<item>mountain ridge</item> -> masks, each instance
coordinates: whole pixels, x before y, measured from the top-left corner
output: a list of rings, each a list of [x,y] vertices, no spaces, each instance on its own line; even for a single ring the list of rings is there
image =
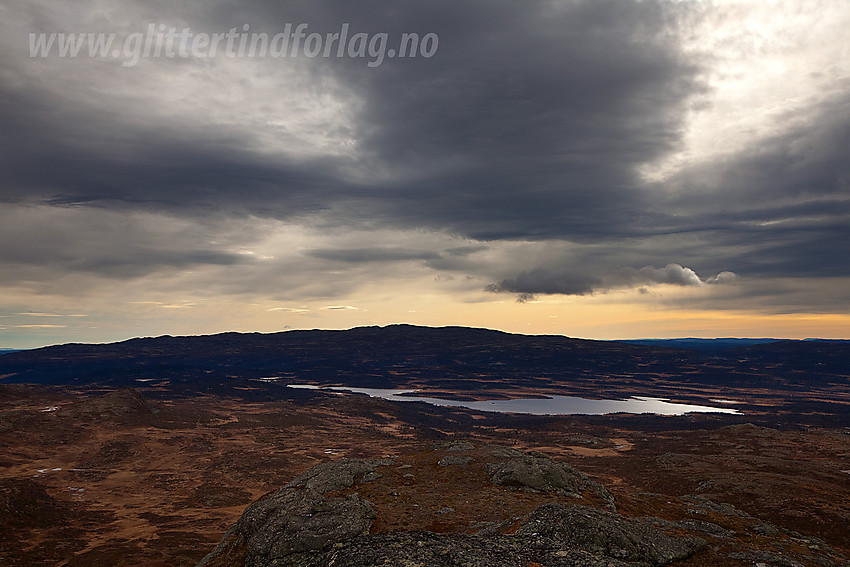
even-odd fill
[[[850,342],[788,341],[741,345],[719,350],[673,348],[668,345],[648,345],[572,338],[559,335],[523,335],[482,328],[393,325],[352,328],[348,330],[295,330],[272,333],[235,333],[176,337],[168,335],[99,344],[72,343],[6,354],[0,358],[0,375],[3,383],[22,383],[145,387],[166,383],[190,391],[258,387],[257,380],[383,388],[418,387],[474,392],[489,388],[563,392],[567,389],[585,392],[625,389],[628,385],[656,395],[694,383],[727,386],[768,387],[778,391],[811,386],[847,385],[849,381]]]

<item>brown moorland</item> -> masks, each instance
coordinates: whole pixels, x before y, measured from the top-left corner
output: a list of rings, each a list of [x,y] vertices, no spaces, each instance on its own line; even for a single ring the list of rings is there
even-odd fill
[[[380,468],[381,479],[353,488],[379,510],[372,532],[420,529],[443,533],[472,533],[483,525],[520,519],[541,504],[570,498],[541,492],[507,491],[492,484],[483,468],[490,448],[509,446],[522,451],[540,451],[587,474],[613,494],[618,512],[629,517],[653,516],[672,529],[703,536],[711,546],[681,563],[688,565],[743,565],[779,557],[805,565],[840,564],[850,552],[847,528],[850,518],[850,430],[794,422],[781,428],[759,416],[710,414],[675,417],[617,415],[560,417],[504,415],[381,400],[359,395],[316,394],[308,401],[259,402],[212,396],[153,401],[130,389],[109,392],[12,385],[0,388],[0,447],[0,492],[4,506],[0,510],[0,559],[4,565],[194,565],[213,548],[250,502],[282,486],[316,463],[347,458],[391,458],[397,464]],[[470,441],[468,466],[439,466],[451,440]],[[604,502],[586,494],[585,504],[604,508]],[[713,536],[687,525],[712,526]]]

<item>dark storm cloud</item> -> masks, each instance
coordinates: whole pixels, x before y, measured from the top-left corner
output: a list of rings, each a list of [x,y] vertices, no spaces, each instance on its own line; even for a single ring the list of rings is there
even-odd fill
[[[353,202],[335,222],[352,223],[363,221],[443,229],[478,238],[604,238],[628,230],[631,209],[645,207],[632,177],[633,167],[670,149],[677,136],[678,120],[687,95],[698,88],[694,68],[678,56],[664,11],[655,3],[591,2],[561,4],[498,2],[404,4],[387,11],[386,3],[218,3],[198,20],[213,31],[256,21],[255,28],[276,32],[286,22],[308,22],[312,31],[336,31],[342,22],[350,22],[353,30],[388,33],[392,38],[409,31],[439,34],[441,48],[432,59],[391,60],[372,70],[356,59],[311,61],[315,81],[330,77],[365,103],[355,118],[358,155],[311,158],[259,155],[244,148],[244,133],[213,128],[182,131],[165,124],[144,125],[144,108],[109,109],[74,96],[58,97],[33,83],[6,89],[2,127],[22,134],[8,144],[3,166],[10,181],[2,188],[5,198],[181,210],[188,214],[216,209],[282,217],[333,210],[340,202]],[[94,60],[82,70],[102,84],[105,98],[119,76],[136,70],[117,69],[117,79],[106,65]],[[353,160],[389,175],[356,181],[344,173]],[[287,61],[264,61],[270,73]]]
[[[0,282],[7,284],[39,282],[41,286],[68,293],[72,284],[61,278],[66,275],[92,275],[114,279],[132,279],[159,272],[191,269],[200,266],[246,266],[254,260],[251,256],[219,250],[209,245],[214,230],[204,234],[203,227],[193,227],[191,236],[162,222],[156,223],[149,220],[120,218],[115,214],[104,217],[92,211],[68,215],[44,214],[44,210],[34,207],[0,212],[0,223],[3,227],[4,238],[0,240]]]
[[[487,290],[493,292],[511,292],[523,294],[534,294],[538,293],[547,294],[584,295],[593,292],[596,287],[601,284],[600,280],[584,274],[567,272],[554,272],[542,268],[538,268],[527,272],[520,273],[516,278],[503,280],[502,282],[488,286]]]
[[[170,250],[149,250],[130,255],[117,256],[110,258],[103,257],[92,259],[75,260],[69,263],[68,268],[73,271],[92,272],[110,277],[123,278],[137,277],[164,268],[187,268],[199,265],[231,265],[247,263],[247,259],[241,255],[205,250],[189,250],[178,252]]]
[[[722,204],[727,211],[735,212],[747,208],[771,213],[772,218],[790,207],[799,207],[799,211],[790,211],[792,217],[806,215],[805,207],[820,207],[819,212],[824,212],[822,205],[840,197],[844,202],[843,211],[847,211],[848,184],[850,169],[846,149],[850,143],[850,98],[842,92],[810,108],[787,112],[779,123],[786,127],[780,132],[761,139],[758,143],[734,153],[685,170],[670,181],[670,185],[681,190],[681,204],[692,207]],[[843,86],[849,82],[844,78]]]
[[[448,255],[455,257],[464,257],[477,252],[487,251],[488,247],[484,245],[470,245],[468,246],[462,246],[454,247],[450,248],[445,251]]]
[[[191,215],[252,212],[285,218],[292,214],[321,210],[329,205],[328,193],[337,193],[338,176],[332,174],[336,166],[329,161],[299,160],[280,158],[273,162],[255,155],[241,147],[245,142],[235,135],[229,137],[206,131],[180,132],[166,125],[159,128],[139,126],[118,115],[105,116],[50,97],[40,100],[38,92],[27,95],[0,91],[8,102],[0,107],[0,122],[21,135],[6,138],[4,154],[0,161],[8,181],[2,188],[2,199],[11,202],[42,203],[61,206],[86,205],[109,209],[138,209],[168,211]]]
[[[441,49],[433,60],[393,66],[372,76],[352,75],[346,63],[347,78],[368,102],[361,116],[363,138],[372,158],[399,173],[400,181],[385,188],[375,207],[396,222],[442,228],[480,239],[524,238],[529,239],[564,238],[582,241],[614,237],[634,231],[634,212],[647,206],[637,186],[633,168],[670,150],[678,138],[679,120],[689,94],[700,90],[696,67],[681,58],[666,16],[657,3],[587,2],[555,4],[497,2],[485,4],[463,3],[461,8],[438,2],[443,11],[438,19],[412,9],[398,29],[433,29],[439,33]]]
[[[215,33],[250,23],[252,31],[280,32],[286,23],[309,23],[309,32],[334,33],[347,21],[353,31],[389,34],[390,43],[404,32],[437,33],[440,47],[432,58],[389,59],[372,69],[361,59],[240,60],[241,76],[220,61],[155,60],[131,69],[100,60],[30,60],[21,41],[0,52],[0,126],[7,134],[0,143],[0,203],[122,213],[140,211],[193,220],[257,216],[304,224],[338,235],[350,229],[422,228],[489,243],[439,251],[348,242],[345,247],[315,243],[308,259],[358,264],[421,260],[433,269],[478,274],[500,292],[583,294],[612,287],[694,282],[687,272],[670,267],[673,259],[701,274],[738,273],[743,277],[850,276],[845,247],[850,238],[849,168],[850,110],[846,98],[827,98],[801,115],[787,115],[788,128],[742,151],[686,167],[661,184],[647,183],[637,169],[679,150],[686,115],[707,91],[703,78],[707,59],[681,49],[679,24],[690,3],[600,0],[545,2],[478,0],[411,3],[362,2],[211,2],[138,3],[126,0],[75,27],[38,2],[15,8],[18,39],[30,31],[110,29],[140,31],[151,21]],[[211,229],[205,240],[179,235],[165,243],[138,226],[126,236],[119,226],[105,226],[106,245],[69,221],[64,230],[74,248],[65,247],[55,230],[40,248],[20,229],[21,246],[7,238],[3,253],[13,265],[30,251],[31,265],[123,277],[200,264],[249,263],[246,256],[226,251]],[[296,113],[282,117],[283,126],[269,128],[274,94],[255,95],[264,81],[278,82],[280,97],[292,91],[306,102],[331,92],[351,113],[346,124],[298,125]],[[511,257],[504,265],[488,266],[480,253],[506,240],[577,243],[589,249],[566,258]],[[301,130],[352,139],[343,151],[301,151]],[[235,93],[226,103],[185,89],[182,81]],[[160,97],[165,108],[195,109],[209,120],[192,120],[155,106]],[[215,119],[223,108],[254,108],[229,120]],[[142,88],[149,100],[134,100],[127,85]]]
[[[399,248],[361,248],[359,249],[319,249],[306,251],[307,255],[317,258],[350,263],[379,262],[390,262],[410,260],[430,260],[440,258],[438,253],[430,251],[422,251]]]
[[[646,266],[639,269],[624,268],[608,274],[601,278],[590,275],[579,270],[553,270],[545,268],[537,268],[527,272],[522,272],[514,278],[505,279],[498,283],[488,285],[486,289],[491,292],[507,292],[518,293],[521,302],[536,294],[585,295],[614,288],[639,288],[661,284],[666,284],[690,287],[698,287],[710,284],[723,284],[737,281],[737,275],[728,271],[722,272],[704,280],[692,269],[673,263],[660,268]]]
[[[722,250],[726,257],[726,267],[734,265],[738,271],[757,276],[775,277],[850,276],[850,262],[845,261],[847,244],[850,240],[850,163],[846,150],[850,141],[850,103],[846,100],[837,99],[787,118],[800,124],[762,141],[757,145],[715,161],[687,168],[668,182],[676,197],[661,204],[680,213],[658,218],[656,225],[664,231],[681,234],[690,233],[700,234],[707,249]]]

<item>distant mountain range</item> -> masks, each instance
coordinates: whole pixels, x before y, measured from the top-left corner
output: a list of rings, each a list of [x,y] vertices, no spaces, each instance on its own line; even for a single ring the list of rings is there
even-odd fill
[[[707,351],[716,351],[725,350],[736,347],[756,345],[780,342],[849,342],[845,340],[819,339],[812,338],[799,340],[794,340],[770,338],[733,338],[685,338],[663,339],[629,339],[617,341],[632,344],[637,344],[649,346],[664,346],[674,348]]]
[[[361,327],[343,331],[297,330],[275,333],[227,333],[202,336],[141,338],[108,344],[67,344],[5,354],[0,359],[0,383],[29,383],[82,386],[86,385],[184,388],[195,392],[214,391],[264,382],[292,382],[387,388],[426,384],[430,387],[473,392],[489,388],[559,388],[567,385],[590,392],[628,387],[666,387],[689,383],[793,390],[799,386],[831,385],[840,388],[850,383],[850,341],[762,341],[758,339],[694,339],[627,342],[582,340],[552,335],[522,335],[478,328],[392,325],[384,327]]]

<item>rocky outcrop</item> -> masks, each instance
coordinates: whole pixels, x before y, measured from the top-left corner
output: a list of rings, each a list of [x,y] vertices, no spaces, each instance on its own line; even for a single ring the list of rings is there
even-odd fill
[[[580,494],[586,477],[568,465],[558,463],[547,456],[539,453],[522,453],[518,451],[512,451],[505,455],[508,459],[495,463],[489,464],[485,467],[490,476],[492,483],[501,486],[547,492],[558,492]]]
[[[548,504],[538,508],[525,520],[521,528],[513,535],[484,536],[430,533],[426,532],[396,532],[356,538],[307,563],[311,567],[332,565],[336,567],[364,567],[376,565],[447,567],[524,567],[531,565],[545,565],[549,567],[646,567],[661,566],[686,557],[705,546],[701,539],[670,536],[642,522],[629,520],[611,513],[587,507]]]
[[[644,522],[629,520],[611,513],[587,507],[549,504],[540,507],[525,520],[522,527],[513,535],[484,536],[422,532],[394,532],[371,535],[350,534],[344,530],[318,532],[311,537],[304,537],[309,526],[305,523],[299,531],[267,530],[266,536],[276,533],[277,541],[254,537],[251,541],[272,553],[251,553],[243,557],[222,553],[222,546],[200,564],[206,566],[218,565],[327,567],[364,567],[377,565],[447,567],[525,567],[536,564],[552,567],[647,567],[662,566],[686,557],[705,546],[701,539],[670,536]],[[344,503],[338,517],[346,517],[348,509]],[[245,513],[253,518],[261,511],[255,509]],[[324,527],[326,523],[318,522],[314,527]],[[250,523],[239,520],[244,528]]]
[[[329,566],[340,567],[363,567],[379,565],[445,567],[527,567],[531,565],[545,565],[549,567],[647,567],[666,564],[673,560],[659,559],[660,555],[652,553],[653,545],[668,538],[659,532],[651,533],[640,531],[640,535],[627,532],[622,539],[633,547],[622,551],[628,558],[615,557],[593,544],[594,538],[584,544],[559,537],[566,534],[554,532],[548,536],[532,533],[486,537],[470,535],[454,535],[425,532],[396,532],[358,538],[347,542],[307,564],[311,567]],[[703,544],[684,540],[681,544],[663,542],[664,549],[679,551],[675,558],[687,557]],[[603,534],[616,529],[607,527],[604,519],[599,526]],[[553,520],[550,509],[547,520]],[[620,549],[614,547],[613,551],[619,553]],[[589,510],[583,507],[573,507],[582,510]]]
[[[342,497],[326,497],[326,493],[351,486],[359,479],[375,470],[376,463],[353,459],[319,464],[299,476],[283,488],[260,499],[249,506],[237,522],[225,535],[218,547],[201,561],[199,567],[239,566],[260,567],[268,565],[291,566],[304,565],[317,554],[328,549],[334,544],[368,532],[377,515],[370,503],[353,494]]]
[[[437,464],[442,467],[453,466],[457,466],[464,467],[468,465],[475,460],[471,457],[454,455],[447,455],[439,460]]]
[[[512,449],[500,448],[494,452],[504,460],[486,465],[485,469],[490,475],[491,482],[497,485],[530,491],[547,492],[555,492],[580,496],[587,490],[594,492],[607,504],[610,509],[614,511],[614,499],[605,488],[569,465],[555,461],[547,455],[537,452],[524,453]]]
[[[368,532],[375,518],[375,512],[371,505],[354,495],[343,498],[325,498],[310,490],[285,489],[250,506],[225,538],[225,555],[244,555],[244,560],[235,564],[256,567],[271,565],[298,565],[303,563],[310,555],[327,549],[336,542],[343,541]],[[223,563],[211,560],[201,565],[232,565],[229,561]]]
[[[705,545],[701,539],[672,536],[642,520],[630,520],[611,512],[590,507],[559,503],[544,504],[513,525],[500,530],[483,531],[476,535],[465,533],[436,533],[425,531],[398,531],[368,534],[377,514],[373,505],[348,488],[362,482],[368,482],[376,467],[393,462],[349,459],[316,465],[279,490],[250,505],[215,550],[201,561],[198,567],[268,567],[363,567],[377,565],[447,567],[526,567],[530,565],[602,567],[656,567],[686,557]],[[500,454],[490,473],[498,479],[507,479],[506,486],[527,486],[530,490],[558,492],[586,490],[591,481],[581,473],[539,454],[527,454],[510,450]]]
[[[706,543],[702,539],[670,536],[644,521],[627,519],[617,514],[583,506],[567,506],[556,504],[546,504],[536,509],[526,522],[515,534],[520,537],[536,538],[555,543],[562,548],[585,551],[596,556],[603,556],[634,565],[660,566],[687,557],[697,550],[705,547]],[[558,565],[552,559],[545,564]]]
[[[368,461],[357,459],[344,459],[339,461],[320,463],[303,473],[287,484],[285,488],[301,488],[321,494],[351,486],[366,475],[375,471],[376,466],[383,464],[392,464],[392,460],[376,460]]]

